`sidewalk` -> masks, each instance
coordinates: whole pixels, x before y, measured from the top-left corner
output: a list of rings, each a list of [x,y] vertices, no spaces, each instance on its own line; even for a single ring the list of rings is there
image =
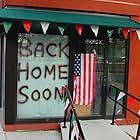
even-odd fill
[[[137,131],[138,125],[120,125],[119,127],[125,132],[129,134],[131,136],[135,138],[136,138]]]
[[[1,123],[0,126],[0,140],[6,140],[4,131],[3,130],[1,126]]]
[[[55,131],[24,131],[8,132],[4,132],[0,124],[0,140],[61,140],[61,132]],[[123,131],[128,133],[132,136],[135,137],[136,135],[137,129],[137,125],[122,125],[120,126],[119,126]]]
[[[131,137],[128,135],[119,127],[115,125],[111,125],[110,123],[110,119],[109,121],[107,120],[100,119],[98,120],[81,120],[80,122],[81,128],[82,128],[85,139],[86,140],[94,140],[92,139],[97,140],[133,140],[132,137]],[[63,140],[68,140],[69,133],[69,122],[68,121],[66,125],[68,126],[68,127],[64,128],[63,127],[63,123],[61,123],[61,129]]]
[[[57,131],[27,131],[29,132],[25,131],[11,132],[4,132],[1,127],[0,125],[0,140],[61,140],[61,133]]]

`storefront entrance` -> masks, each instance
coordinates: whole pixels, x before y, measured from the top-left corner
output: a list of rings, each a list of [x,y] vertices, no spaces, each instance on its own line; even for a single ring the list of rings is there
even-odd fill
[[[95,74],[89,76],[93,76],[96,75],[95,79],[95,93],[92,105],[87,105],[84,111],[84,106],[81,105],[80,110],[78,105],[77,110],[81,116],[100,118],[100,117],[103,118],[108,117],[112,115],[113,107],[113,103],[107,97],[108,90],[110,85],[114,84],[122,89],[123,89],[127,88],[125,86],[127,74],[126,70],[127,70],[126,66],[127,60],[127,43],[119,29],[110,30],[112,36],[108,36],[109,33],[108,33],[106,28],[100,28],[100,30],[98,36],[93,39],[85,39],[85,40],[82,44],[82,49],[76,50],[76,52],[80,52],[86,54],[91,54],[96,53],[96,62],[90,62],[93,60],[88,60],[90,64],[95,65],[93,63],[97,63],[95,64],[96,69]],[[117,106],[117,115],[122,115],[125,113],[124,112],[120,106]],[[125,100],[123,100],[119,101],[123,104],[125,103]],[[91,84],[94,85],[94,82]],[[88,72],[91,73],[93,72]]]
[[[25,122],[46,122],[52,121],[63,120],[64,110],[64,105],[65,105],[63,101],[64,97],[61,93],[61,87],[64,85],[68,85],[71,92],[74,97],[74,88],[75,81],[74,77],[75,71],[75,54],[79,54],[92,57],[86,59],[87,63],[85,67],[88,71],[87,66],[91,70],[85,76],[81,81],[81,83],[86,83],[83,88],[86,89],[87,94],[83,94],[83,99],[80,101],[79,99],[79,106],[76,108],[82,113],[81,117],[88,118],[104,118],[108,116],[112,115],[112,102],[107,98],[108,88],[110,84],[114,84],[118,86],[123,89],[125,88],[127,69],[126,62],[127,64],[127,43],[119,29],[120,28],[114,28],[100,27],[99,31],[96,37],[89,27],[85,26],[80,37],[73,26],[69,26],[65,35],[61,36],[59,31],[54,34],[52,32],[44,35],[39,30],[37,34],[33,29],[33,33],[25,33],[21,31],[17,33],[15,31],[15,36],[12,36],[14,31],[8,34],[7,39],[7,62],[10,63],[7,67],[6,66],[9,76],[6,77],[6,85],[11,87],[7,89],[5,97],[11,96],[11,92],[13,93],[11,102],[6,98],[6,106],[7,110],[11,110],[11,112],[6,112],[6,123]],[[125,112],[118,106],[118,114],[121,115]],[[108,29],[112,32],[110,37],[108,34]],[[53,31],[56,29],[52,26]],[[83,100],[85,98],[89,100]]]

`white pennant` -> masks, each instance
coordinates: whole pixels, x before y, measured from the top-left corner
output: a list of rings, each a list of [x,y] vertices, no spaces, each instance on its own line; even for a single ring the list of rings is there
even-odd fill
[[[70,103],[68,99],[67,98],[64,109],[65,111],[69,105],[69,103]]]
[[[96,37],[97,37],[99,28],[99,26],[90,26]]]
[[[78,140],[79,136],[79,132],[76,122],[74,122],[74,126],[71,134],[71,140],[74,140],[75,135],[76,135],[76,139]]]
[[[47,31],[50,23],[46,22],[40,22],[42,29],[44,33],[45,35]]]
[[[121,91],[119,94],[118,98],[117,96],[117,101],[118,101],[126,95],[125,93]]]
[[[136,29],[137,34],[140,41],[140,29]]]

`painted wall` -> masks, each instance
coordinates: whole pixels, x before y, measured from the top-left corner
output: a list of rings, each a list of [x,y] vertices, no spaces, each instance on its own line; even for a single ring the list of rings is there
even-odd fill
[[[128,86],[128,92],[133,95],[139,98],[140,98],[140,39],[139,41],[136,33],[137,32],[131,32],[130,39],[131,37],[130,48],[130,52],[129,65],[129,69]],[[140,103],[137,102],[137,101],[130,99],[129,98],[127,104],[129,109],[130,107],[133,111],[138,112],[138,111],[140,108]],[[135,118],[132,114],[127,112],[127,118],[130,122],[136,120],[136,116]]]
[[[71,1],[65,0],[60,0],[62,1],[54,0],[35,0],[37,1],[31,0],[4,0],[3,5],[4,6],[8,5],[21,6],[39,7],[51,8],[60,9],[74,10],[87,11],[99,12],[106,13],[122,14],[127,15],[137,15],[138,12],[140,7],[140,1],[138,0],[69,0]]]

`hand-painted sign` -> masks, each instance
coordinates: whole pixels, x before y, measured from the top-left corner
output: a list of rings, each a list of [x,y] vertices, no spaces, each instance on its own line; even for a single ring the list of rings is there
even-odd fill
[[[36,118],[55,117],[59,117],[63,116],[64,110],[63,95],[61,95],[61,87],[68,84],[68,76],[69,50],[68,41],[69,41],[67,36],[53,35],[30,34],[19,34],[18,45],[18,57],[17,78],[18,82],[17,83],[17,117],[20,118]]]

